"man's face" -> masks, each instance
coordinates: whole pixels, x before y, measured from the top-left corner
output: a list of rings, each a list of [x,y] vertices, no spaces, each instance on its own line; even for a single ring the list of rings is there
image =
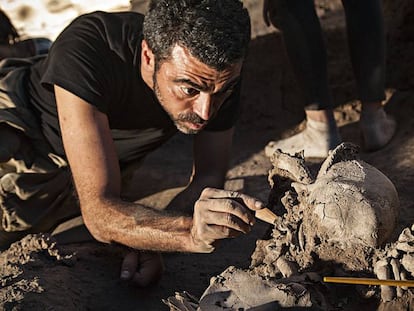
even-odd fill
[[[153,74],[153,88],[157,98],[164,109],[169,115],[175,124],[178,130],[186,134],[195,134],[202,130],[215,115],[225,100],[231,93],[234,87],[239,80],[242,65],[241,62],[230,66],[222,71],[218,71],[202,63],[195,58],[184,48],[177,45],[173,49],[171,55],[171,59],[163,62],[157,71]]]

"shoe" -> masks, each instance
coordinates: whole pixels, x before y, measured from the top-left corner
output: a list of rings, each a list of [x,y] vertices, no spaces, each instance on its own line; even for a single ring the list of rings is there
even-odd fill
[[[283,152],[288,153],[292,155],[303,150],[305,158],[326,158],[330,150],[332,150],[342,142],[337,128],[330,128],[328,124],[324,122],[320,122],[309,119],[307,121],[306,128],[301,132],[288,138],[269,142],[265,148],[265,153],[267,157],[271,157],[276,150],[279,149]]]

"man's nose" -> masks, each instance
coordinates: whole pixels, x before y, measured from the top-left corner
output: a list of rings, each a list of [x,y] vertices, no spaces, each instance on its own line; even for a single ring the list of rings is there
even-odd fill
[[[195,102],[194,107],[193,109],[196,114],[204,120],[209,120],[213,112],[212,105],[212,97],[210,94],[201,92]]]

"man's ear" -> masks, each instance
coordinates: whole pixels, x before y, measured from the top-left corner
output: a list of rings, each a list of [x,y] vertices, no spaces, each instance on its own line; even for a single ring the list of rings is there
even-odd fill
[[[147,40],[142,40],[141,45],[141,66],[144,66],[141,68],[148,72],[152,72],[154,71],[155,61],[155,57],[152,51],[149,47],[146,41]]]

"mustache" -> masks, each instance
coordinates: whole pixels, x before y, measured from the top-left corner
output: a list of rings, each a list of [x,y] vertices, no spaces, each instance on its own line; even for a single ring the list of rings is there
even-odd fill
[[[178,121],[185,122],[189,122],[197,124],[203,124],[207,123],[207,121],[201,118],[201,117],[194,113],[187,113],[185,114],[179,114],[176,120]]]

